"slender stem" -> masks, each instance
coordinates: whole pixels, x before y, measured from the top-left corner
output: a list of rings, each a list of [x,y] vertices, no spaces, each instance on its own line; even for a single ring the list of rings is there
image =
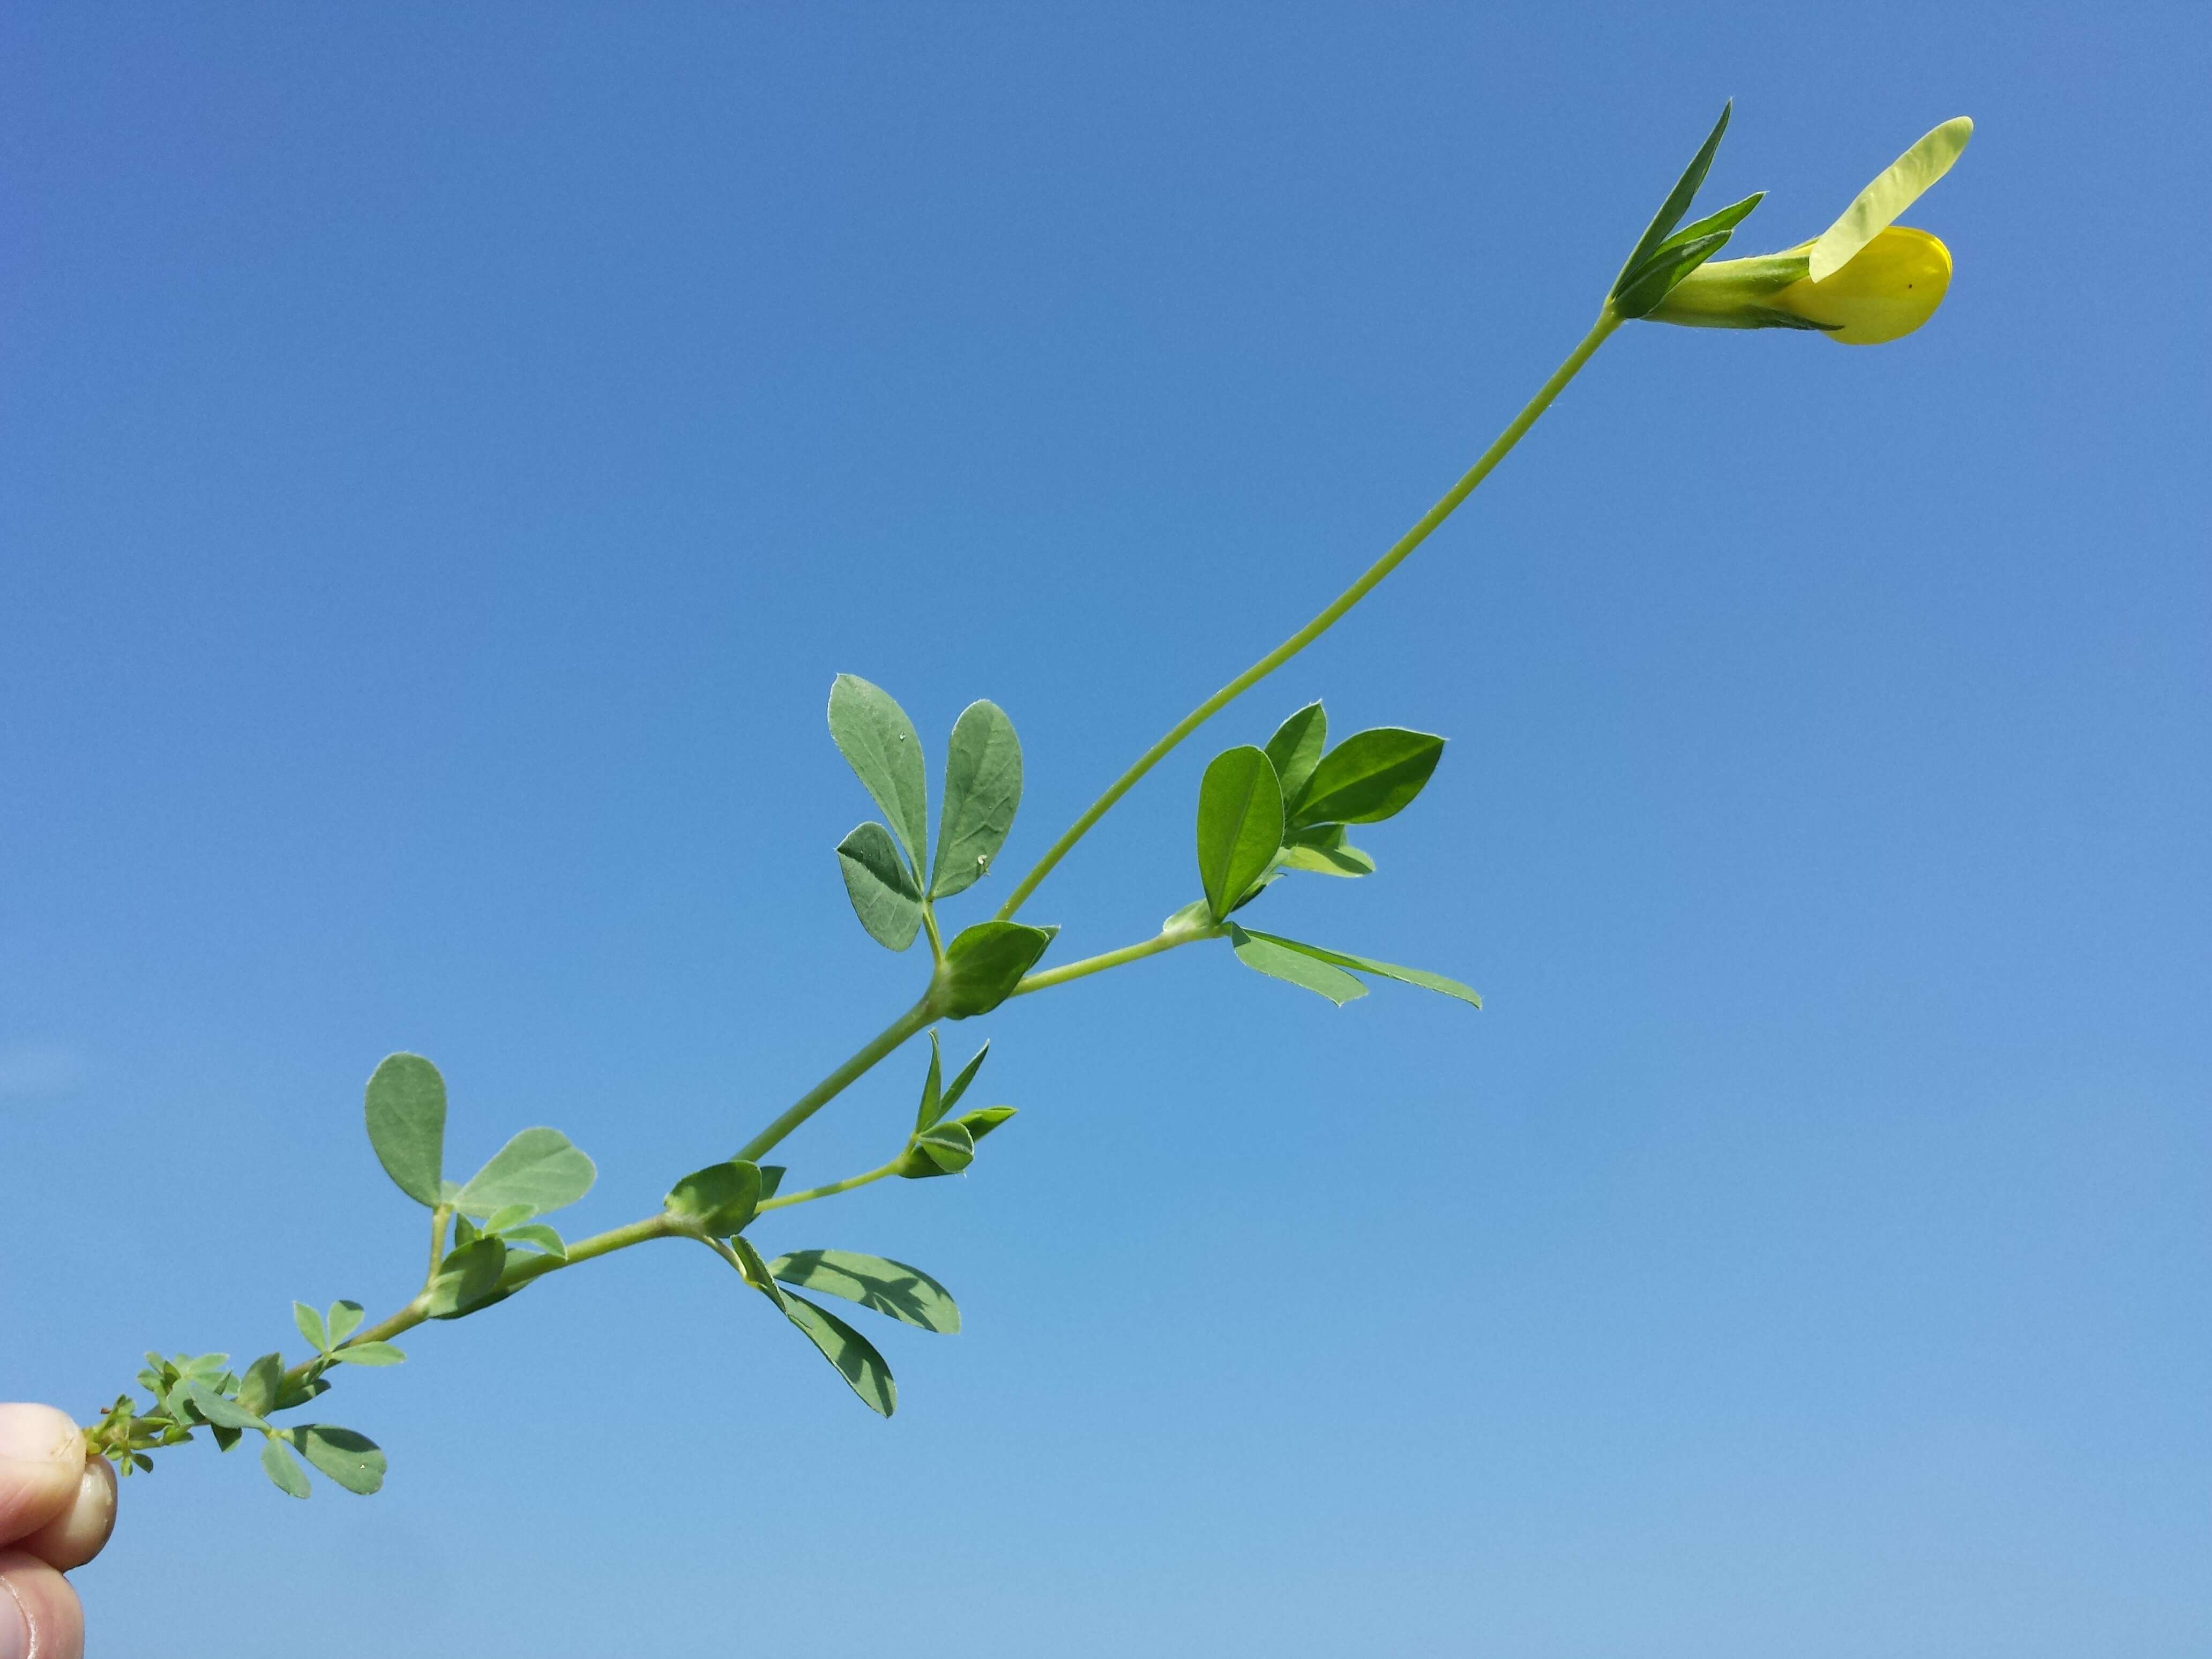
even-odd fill
[[[929,1023],[937,1011],[927,995],[792,1105],[739,1150],[737,1158],[756,1162],[830,1100]]]
[[[425,1281],[426,1287],[430,1279],[434,1278],[443,1258],[446,1231],[452,1212],[451,1206],[442,1204],[434,1207],[432,1220],[432,1235],[428,1270]]]
[[[1316,617],[1195,708],[1142,755],[1071,825],[1015,887],[997,914],[999,920],[1010,919],[1064,857],[1124,794],[1193,732],[1234,699],[1285,664],[1322,635],[1403,562],[1481,483],[1528,430],[1622,320],[1608,305],[1584,338],[1459,481],[1407,533]]]
[[[933,907],[925,900],[921,907],[922,921],[932,948],[934,962],[940,966],[945,962],[945,955],[938,923],[933,914]]]
[[[838,1182],[763,1200],[757,1207],[762,1212],[792,1206],[844,1193],[896,1174],[903,1160],[903,1152],[901,1157],[868,1172]]]
[[[1042,990],[1159,953],[1196,940],[1219,937],[1224,930],[1213,926],[1196,930],[1164,931],[1154,938],[1023,978],[1010,994],[1017,996]]]

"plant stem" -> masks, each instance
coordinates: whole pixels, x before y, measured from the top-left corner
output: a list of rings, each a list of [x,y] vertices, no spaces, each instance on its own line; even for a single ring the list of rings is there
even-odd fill
[[[1154,938],[1023,978],[1009,995],[1018,996],[1048,988],[1165,951],[1188,943],[1221,936],[1224,930],[1216,926],[1195,930],[1164,931]]]
[[[1393,572],[1463,501],[1510,452],[1622,321],[1608,305],[1582,341],[1466,473],[1407,533],[1312,620],[1193,710],[1151,747],[1102,794],[1048,850],[1016,887],[997,913],[998,919],[1009,920],[1071,849],[1148,772],[1214,714],[1310,645]]]
[[[756,1162],[837,1094],[929,1023],[937,1011],[927,995],[792,1105],[740,1149],[736,1158]]]
[[[762,1212],[795,1205],[844,1193],[896,1174],[904,1158],[901,1157],[868,1172],[838,1182],[762,1201],[757,1207]]]

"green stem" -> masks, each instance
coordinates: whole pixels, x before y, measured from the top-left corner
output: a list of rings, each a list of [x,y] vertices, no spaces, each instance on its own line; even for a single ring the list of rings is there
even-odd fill
[[[1407,532],[1316,617],[1196,708],[1142,755],[1069,827],[1016,886],[996,915],[1009,920],[1071,849],[1133,786],[1192,732],[1233,700],[1291,659],[1322,635],[1395,569],[1482,482],[1515,446],[1623,320],[1607,306],[1584,338],[1459,481]]]
[[[791,1106],[737,1152],[737,1159],[756,1162],[837,1094],[928,1024],[937,1011],[927,995]]]
[[[792,1206],[844,1193],[896,1174],[904,1158],[903,1152],[901,1157],[874,1170],[842,1181],[763,1200],[757,1207],[762,1212]]]
[[[1022,978],[1010,995],[1018,996],[1048,988],[1154,955],[1196,940],[1220,937],[1224,930],[1216,926],[1192,931],[1164,931],[1155,938]]]

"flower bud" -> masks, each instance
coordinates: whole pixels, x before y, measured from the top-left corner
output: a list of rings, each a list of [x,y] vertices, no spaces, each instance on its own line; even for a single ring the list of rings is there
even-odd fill
[[[1697,326],[1735,328],[1786,327],[1821,331],[1844,344],[1875,344],[1899,338],[1927,322],[1946,295],[1953,265],[1944,242],[1925,231],[1893,225],[1884,228],[1835,272],[1816,282],[1808,272],[1812,243],[1778,254],[1705,264],[1680,282],[1650,314],[1650,320]]]

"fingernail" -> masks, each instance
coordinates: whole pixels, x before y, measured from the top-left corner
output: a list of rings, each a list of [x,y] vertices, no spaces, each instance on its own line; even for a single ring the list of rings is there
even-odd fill
[[[0,1404],[0,1457],[26,1462],[62,1462],[82,1459],[82,1431],[64,1413],[51,1407],[24,1403]],[[8,1659],[5,1649],[0,1649],[0,1659]]]
[[[0,1577],[0,1659],[30,1659],[32,1637],[27,1616],[4,1577]]]

